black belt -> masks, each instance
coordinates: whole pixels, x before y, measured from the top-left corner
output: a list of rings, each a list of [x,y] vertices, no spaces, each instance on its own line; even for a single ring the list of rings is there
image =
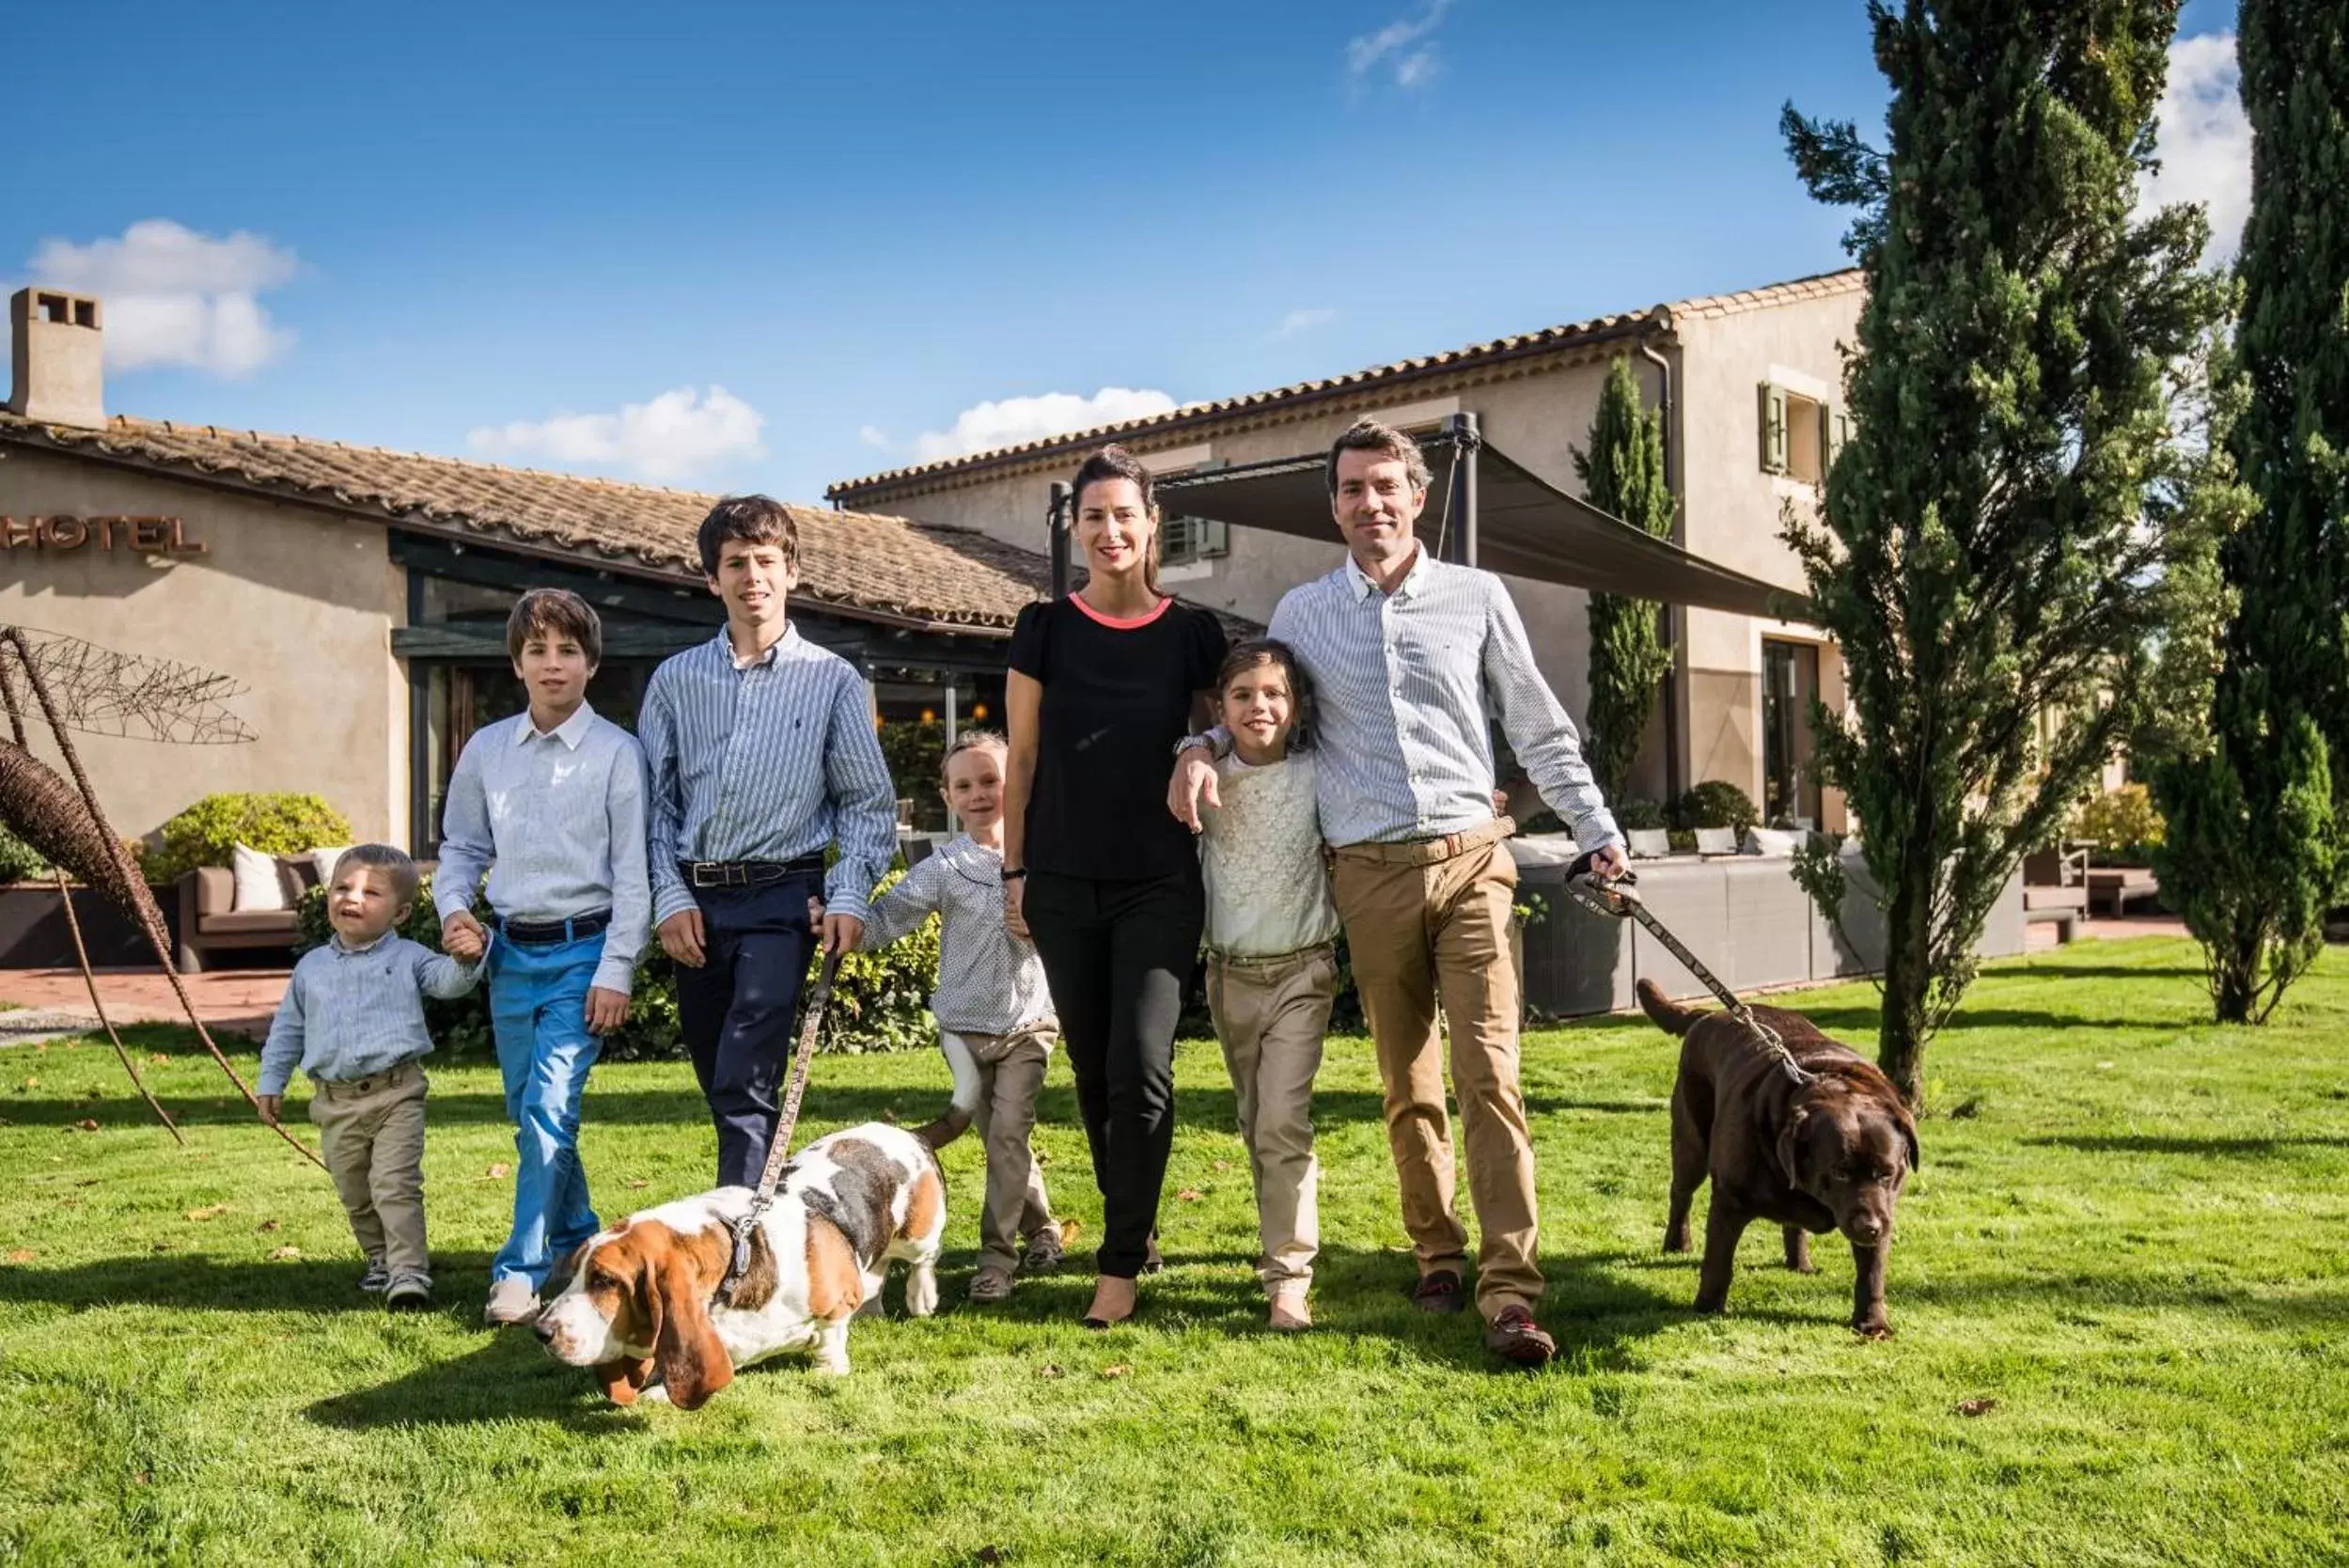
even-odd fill
[[[784,862],[758,860],[679,862],[679,870],[690,886],[698,889],[737,886],[750,887],[768,885],[794,875],[822,872],[826,867],[822,854],[813,854]]]
[[[607,908],[561,920],[548,921],[526,921],[507,919],[493,913],[489,923],[508,941],[520,946],[551,946],[582,939],[603,932],[611,922],[612,911]]]

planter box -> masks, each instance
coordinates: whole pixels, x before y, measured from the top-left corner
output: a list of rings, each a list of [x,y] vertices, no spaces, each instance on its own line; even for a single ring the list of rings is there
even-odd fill
[[[72,968],[77,963],[70,931],[54,882],[0,884],[0,968]],[[132,920],[96,889],[76,884],[70,891],[92,964],[98,967],[153,967],[157,962],[151,949]],[[176,941],[176,914],[171,900],[159,897],[167,928]]]

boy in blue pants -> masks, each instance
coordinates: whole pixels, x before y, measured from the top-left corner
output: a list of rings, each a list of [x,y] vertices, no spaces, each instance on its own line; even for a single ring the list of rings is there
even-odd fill
[[[649,771],[650,864],[659,939],[676,965],[680,1026],[717,1134],[719,1185],[756,1185],[778,1119],[778,1096],[795,1005],[818,933],[810,925],[811,903],[822,902],[821,940],[831,952],[856,948],[872,887],[897,855],[895,790],[875,733],[871,697],[856,666],[805,639],[787,619],[788,598],[799,584],[797,522],[787,506],[755,494],[720,500],[699,526],[697,545],[708,587],[726,605],[726,626],[710,641],[665,661],[649,682],[638,722]],[[827,871],[824,851],[837,843],[838,855]]]
[[[577,1149],[581,1099],[602,1036],[626,1021],[634,969],[650,926],[644,756],[634,737],[593,713],[584,695],[602,654],[600,619],[583,599],[568,590],[542,588],[525,593],[509,614],[507,646],[530,697],[528,712],[477,730],[461,754],[445,803],[441,859],[433,888],[446,951],[462,960],[479,954],[485,936],[471,909],[484,870],[491,922],[499,932],[489,964],[490,1003],[508,1114],[517,1128],[512,1231],[493,1261],[485,1321],[494,1326],[530,1324],[551,1262],[599,1230]]]

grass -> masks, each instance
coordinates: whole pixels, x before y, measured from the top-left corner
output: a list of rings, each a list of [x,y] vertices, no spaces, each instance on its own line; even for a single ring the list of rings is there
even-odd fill
[[[1541,1161],[1549,1325],[1565,1353],[1543,1375],[1495,1372],[1468,1319],[1423,1319],[1402,1299],[1408,1278],[1368,1043],[1334,1040],[1320,1089],[1324,1244],[1315,1335],[1292,1341],[1261,1330],[1246,1173],[1213,1044],[1186,1045],[1165,1235],[1175,1267],[1146,1285],[1143,1324],[1097,1337],[1073,1323],[1089,1292],[1081,1269],[1026,1286],[1004,1309],[964,1309],[978,1152],[968,1140],[947,1151],[956,1214],[941,1317],[857,1326],[851,1379],[824,1382],[788,1358],[750,1372],[700,1413],[610,1409],[525,1337],[476,1327],[487,1260],[502,1232],[510,1147],[490,1068],[436,1070],[427,1183],[443,1309],[392,1320],[355,1294],[356,1257],[328,1183],[253,1126],[173,1030],[140,1031],[152,1083],[189,1130],[184,1152],[149,1124],[102,1043],[0,1051],[0,1560],[34,1561],[1180,1563],[2338,1562],[2349,1507],[2349,963],[2331,955],[2264,1031],[2211,1027],[2188,944],[2091,944],[1987,973],[1934,1055],[1935,1116],[1892,1257],[1889,1344],[1848,1333],[1849,1248],[1825,1240],[1813,1278],[1774,1269],[1775,1235],[1750,1231],[1727,1318],[1693,1317],[1694,1262],[1660,1256],[1671,1046],[1643,1023],[1612,1022],[1530,1036],[1524,1070]],[[585,1152],[606,1215],[704,1186],[713,1141],[681,1063],[600,1068],[589,1094]],[[822,1059],[809,1101],[810,1134],[885,1113],[926,1115],[944,1090],[942,1064],[924,1054]],[[1056,1065],[1040,1140],[1063,1211],[1098,1220],[1064,1069]],[[1864,985],[1799,998],[1831,1030],[1866,1037],[1874,996]]]

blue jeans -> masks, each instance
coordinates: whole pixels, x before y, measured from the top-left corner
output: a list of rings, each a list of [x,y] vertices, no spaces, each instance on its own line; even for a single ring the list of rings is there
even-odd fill
[[[566,943],[534,947],[497,939],[490,953],[489,997],[508,1118],[514,1123],[517,1156],[512,1230],[493,1262],[493,1280],[520,1277],[535,1290],[543,1284],[555,1258],[591,1237],[600,1228],[577,1150],[581,1099],[601,1043],[586,1027],[587,996],[603,947],[600,933]]]

